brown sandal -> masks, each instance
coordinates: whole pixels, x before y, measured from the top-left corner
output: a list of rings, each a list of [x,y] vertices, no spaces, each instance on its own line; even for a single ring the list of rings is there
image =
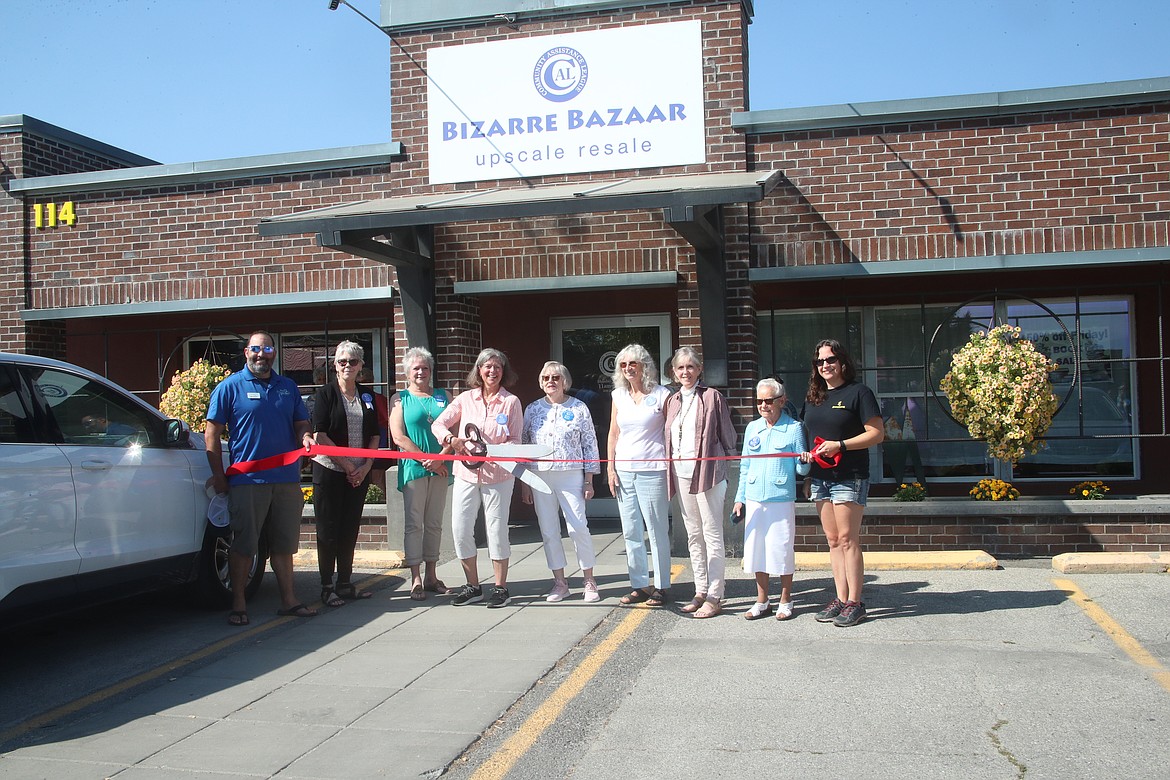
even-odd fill
[[[420,601],[427,599],[426,592],[423,585],[419,584],[413,586],[408,597],[413,600]]]
[[[680,609],[681,612],[689,614],[697,612],[703,605],[706,601],[706,594],[696,594],[691,601]]]
[[[648,602],[651,598],[651,594],[644,589],[634,589],[628,594],[620,598],[619,602],[623,605],[627,606],[640,603]]]

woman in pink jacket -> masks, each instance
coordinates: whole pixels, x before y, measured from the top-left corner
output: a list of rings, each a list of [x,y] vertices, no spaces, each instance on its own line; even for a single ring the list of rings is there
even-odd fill
[[[727,460],[701,460],[736,455],[736,435],[725,398],[716,390],[699,384],[703,361],[696,350],[685,346],[675,352],[671,365],[681,389],[669,398],[665,407],[666,456],[671,459],[668,477],[668,493],[672,498],[677,492],[688,539],[688,546],[694,575],[695,597],[681,609],[697,618],[709,618],[721,614],[725,587],[724,508],[727,485]]]

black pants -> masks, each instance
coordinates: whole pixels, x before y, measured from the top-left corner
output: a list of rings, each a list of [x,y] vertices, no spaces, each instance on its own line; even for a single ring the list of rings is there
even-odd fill
[[[351,583],[354,555],[362,518],[362,513],[369,477],[358,487],[350,486],[344,472],[337,472],[314,463],[313,468],[314,493],[313,497],[317,543],[317,552],[322,586],[332,585],[335,568],[339,583]]]

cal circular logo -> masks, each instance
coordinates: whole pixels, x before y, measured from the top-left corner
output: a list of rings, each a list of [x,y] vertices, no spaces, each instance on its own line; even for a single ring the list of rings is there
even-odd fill
[[[533,69],[533,82],[538,93],[546,99],[555,102],[565,102],[571,100],[583,91],[588,80],[589,70],[588,65],[583,55],[573,48],[561,46],[552,48],[539,57]]]
[[[606,376],[612,375],[617,366],[617,352],[613,351],[607,351],[599,358],[598,367],[601,373]]]

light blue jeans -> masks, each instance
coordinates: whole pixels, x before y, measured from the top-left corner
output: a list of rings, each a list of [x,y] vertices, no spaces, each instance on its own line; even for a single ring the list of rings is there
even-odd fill
[[[671,564],[669,530],[669,504],[667,498],[666,471],[618,471],[618,493],[617,497],[625,542],[630,583],[635,590],[649,586],[649,570],[645,536],[648,531],[654,563],[654,587],[665,590],[670,587],[670,572]]]

